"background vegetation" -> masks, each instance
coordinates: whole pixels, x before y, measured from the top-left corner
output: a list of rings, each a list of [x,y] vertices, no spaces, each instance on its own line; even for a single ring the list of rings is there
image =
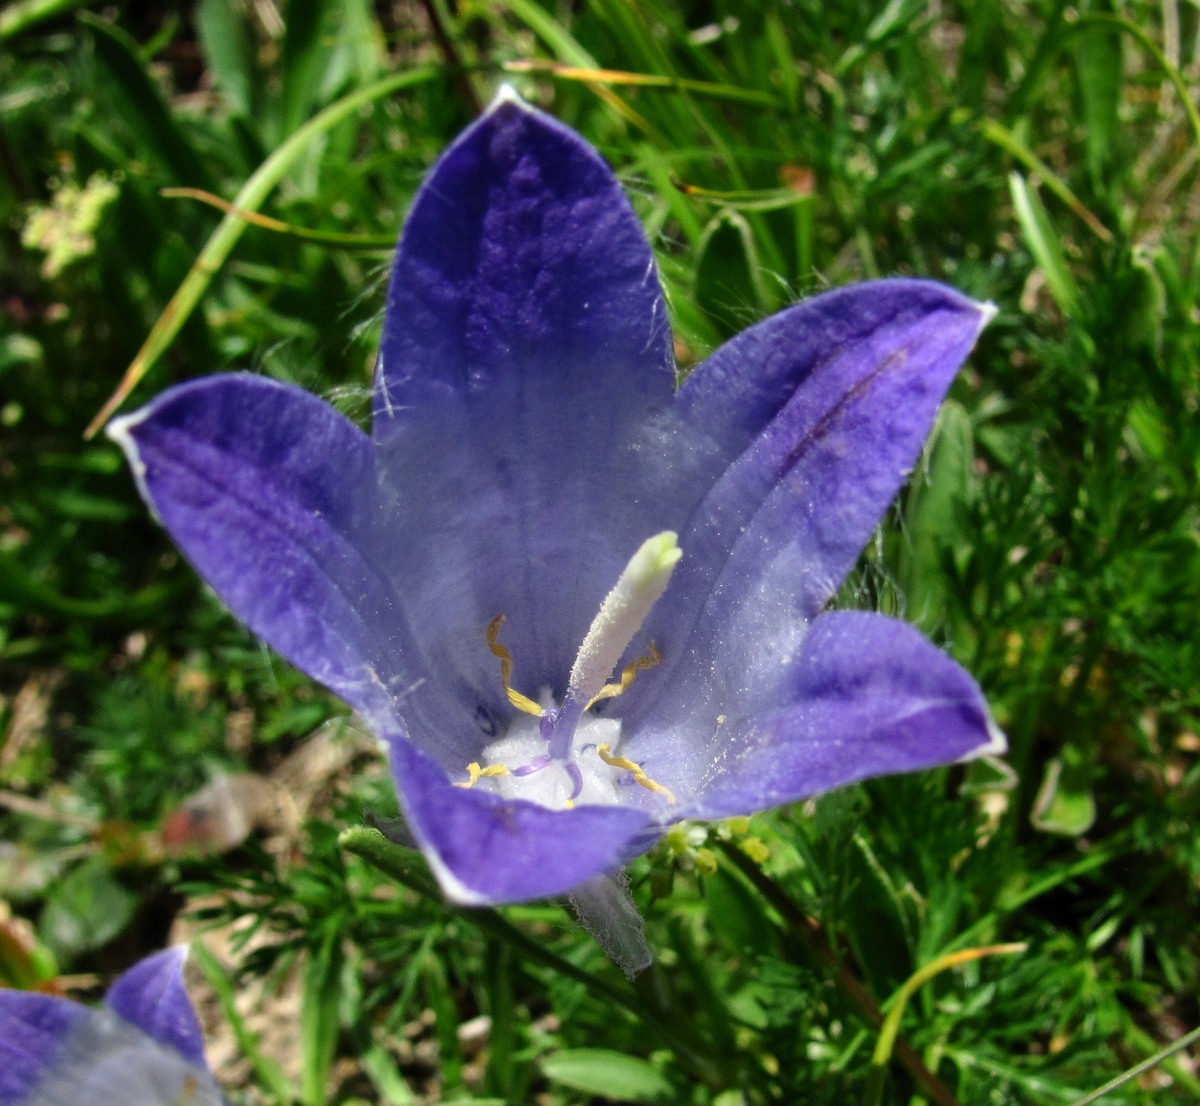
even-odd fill
[[[1198,1024],[1200,733],[1200,235],[1200,11],[1193,2],[690,0],[202,0],[199,4],[20,0],[0,8],[0,978],[10,984],[87,990],[163,942],[199,936],[196,977],[214,1062],[237,1103],[476,1103],[1070,1103]],[[296,381],[364,418],[390,246],[423,172],[504,79],[596,143],[625,181],[656,245],[684,365],[737,329],[804,295],[880,273],[935,276],[1001,309],[955,387],[923,464],[842,599],[911,618],[976,673],[1013,745],[1006,763],[879,781],[738,825],[679,833],[632,872],[658,963],[631,989],[557,903],[478,914],[447,910],[418,861],[343,830],[396,811],[385,766],[339,704],[264,651],[217,606],[146,514],[114,445],[83,433],[132,362],[140,401],[172,382],[235,367]],[[1194,1048],[1105,1096],[1104,1103],[1190,1103],[1200,1097]],[[909,978],[944,954],[1021,941],[1026,951],[968,961],[917,987],[900,1022],[901,1039],[873,1065],[881,1018]],[[277,221],[255,226],[179,189],[201,190]]]

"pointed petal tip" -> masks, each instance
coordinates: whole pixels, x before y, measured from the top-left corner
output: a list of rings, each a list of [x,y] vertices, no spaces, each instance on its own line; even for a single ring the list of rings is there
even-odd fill
[[[146,957],[121,974],[109,988],[104,998],[104,1007],[157,1042],[179,1054],[187,1062],[199,1068],[206,1068],[202,1031],[184,982],[183,971],[187,955],[186,946],[170,946]]]
[[[956,763],[965,763],[986,756],[1002,756],[1007,753],[1009,748],[1006,734],[1001,730],[989,713],[986,720],[988,740],[985,744],[981,745],[960,758]]]
[[[127,453],[131,453],[134,448],[132,444],[132,430],[146,418],[151,408],[147,406],[129,414],[115,417],[107,423],[104,429],[105,436],[121,447]]]
[[[120,448],[125,456],[140,495],[149,507],[156,520],[161,522],[150,495],[146,480],[146,466],[140,454],[134,435],[134,430],[152,413],[149,405],[127,415],[115,418],[108,423],[104,431],[106,436]]]
[[[486,117],[508,106],[531,113],[536,110],[529,102],[525,100],[511,83],[505,81],[497,89],[491,101],[485,109],[482,117]]]
[[[980,315],[979,332],[986,328],[999,314],[999,307],[994,303],[990,301],[975,301],[975,306],[978,310]]]

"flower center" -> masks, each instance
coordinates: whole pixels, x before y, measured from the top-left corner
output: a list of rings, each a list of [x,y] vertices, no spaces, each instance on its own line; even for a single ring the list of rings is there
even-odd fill
[[[456,785],[470,788],[481,780],[495,781],[492,789],[509,798],[526,798],[554,808],[570,808],[577,802],[618,803],[616,784],[628,779],[675,802],[673,793],[649,777],[639,764],[613,753],[620,740],[620,721],[600,718],[588,713],[598,702],[624,693],[639,672],[657,665],[662,657],[652,642],[645,653],[625,667],[616,681],[608,682],[622,656],[665,589],[682,554],[674,532],[667,531],[649,538],[639,547],[604,600],[583,641],[573,665],[563,701],[557,705],[548,696],[542,705],[511,687],[513,657],[497,637],[505,616],[499,615],[487,626],[487,646],[499,660],[505,695],[516,709],[539,720],[535,723],[518,720],[501,739],[484,748],[483,763],[474,762],[467,766],[468,779]]]

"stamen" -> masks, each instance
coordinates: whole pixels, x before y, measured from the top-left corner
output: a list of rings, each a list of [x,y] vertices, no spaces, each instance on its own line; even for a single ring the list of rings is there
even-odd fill
[[[564,764],[565,771],[572,783],[572,791],[567,800],[569,802],[573,804],[576,799],[581,795],[584,784],[582,773],[578,764],[573,761],[569,761]]]
[[[672,573],[682,554],[674,532],[665,531],[648,539],[640,546],[603,602],[585,637],[570,674],[567,698],[577,703],[592,703],[601,692],[625,650],[668,585]]]
[[[651,779],[640,765],[626,758],[612,755],[609,743],[600,743],[595,750],[605,764],[630,771],[633,775],[634,781],[647,790],[663,794],[670,804],[675,804],[676,798],[671,790]]]
[[[505,615],[499,614],[489,624],[485,633],[489,650],[499,659],[503,687],[510,704],[517,709],[537,717],[542,715],[542,708],[534,701],[512,688],[510,682],[513,666],[513,662],[510,651],[498,641],[498,633],[505,619]]]
[[[512,769],[512,774],[518,777],[524,777],[535,773],[550,765],[553,761],[549,755],[541,755],[524,764]]]
[[[473,788],[480,778],[484,778],[506,776],[509,772],[507,766],[500,764],[483,767],[477,762],[471,762],[465,767],[469,778],[465,781],[455,781],[454,786],[466,789]]]
[[[638,671],[655,667],[661,660],[661,654],[652,641],[648,647],[647,653],[632,662],[623,669],[619,681],[607,684],[586,704],[585,709],[589,709],[598,702],[622,694],[633,682]]]

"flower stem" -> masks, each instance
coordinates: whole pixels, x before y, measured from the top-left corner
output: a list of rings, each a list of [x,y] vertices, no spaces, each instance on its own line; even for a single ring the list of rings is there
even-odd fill
[[[361,826],[345,829],[339,836],[340,846],[427,899],[441,903],[487,935],[505,943],[521,955],[581,984],[597,997],[624,1008],[666,1044],[691,1075],[713,1088],[724,1088],[730,1081],[723,1069],[704,1051],[703,1046],[689,1042],[641,997],[630,988],[613,984],[559,956],[544,944],[532,939],[497,911],[489,908],[458,909],[447,903],[418,852],[395,844],[376,829]]]

